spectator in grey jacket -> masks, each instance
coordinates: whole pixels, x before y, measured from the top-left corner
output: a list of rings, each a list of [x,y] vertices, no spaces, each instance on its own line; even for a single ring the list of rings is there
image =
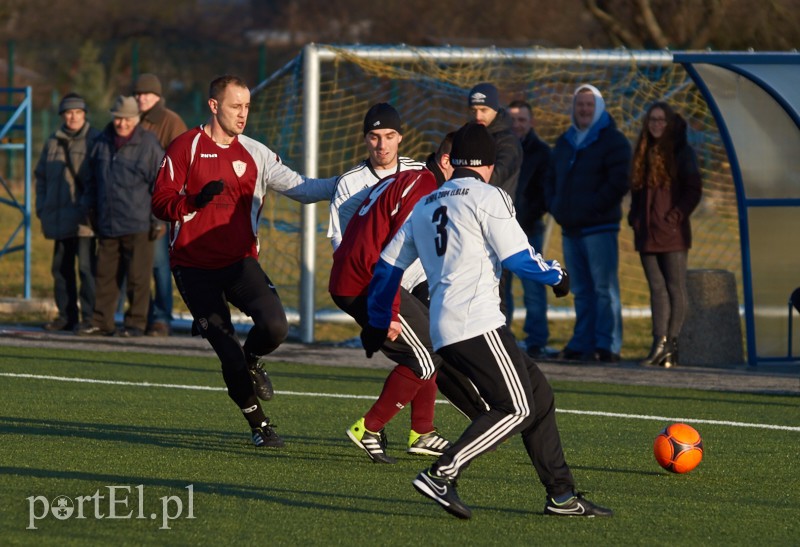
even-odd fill
[[[44,325],[44,329],[53,331],[72,330],[78,326],[80,317],[85,324],[91,319],[95,301],[95,255],[96,241],[94,233],[81,209],[80,201],[85,191],[88,175],[87,153],[99,132],[86,121],[87,105],[83,97],[71,92],[62,98],[58,111],[64,122],[47,140],[35,169],[36,189],[36,215],[40,220],[45,238],[54,240],[54,250],[51,270],[54,281],[54,297],[58,313],[54,320]],[[75,270],[76,258],[78,267],[79,290]]]
[[[123,329],[118,334],[125,336],[142,336],[146,327],[153,262],[153,243],[150,238],[152,189],[164,152],[155,135],[138,126],[139,112],[135,98],[119,96],[112,107],[113,120],[98,138],[90,154],[91,179],[83,203],[89,215],[95,217],[99,241],[96,299],[92,325],[79,331],[83,335],[111,335],[116,334],[114,316],[123,272],[127,273],[127,296],[129,305],[125,313]]]

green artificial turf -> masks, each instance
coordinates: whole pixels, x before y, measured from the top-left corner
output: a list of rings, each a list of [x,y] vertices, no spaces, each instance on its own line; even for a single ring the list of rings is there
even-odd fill
[[[405,454],[410,412],[405,408],[386,428],[396,465],[375,465],[343,435],[346,428],[366,411],[382,387],[387,371],[271,362],[268,367],[278,394],[265,407],[287,445],[282,449],[256,449],[251,444],[247,425],[225,392],[216,359],[130,353],[107,353],[3,347],[0,353],[0,536],[4,545],[181,545],[196,544],[335,545],[796,545],[800,532],[795,513],[800,505],[800,398],[794,397],[554,381],[562,442],[579,489],[591,500],[614,509],[615,517],[604,519],[543,517],[544,492],[518,437],[474,461],[459,480],[459,495],[474,512],[470,521],[456,520],[412,488],[411,479],[433,459]],[[686,475],[674,475],[659,468],[652,455],[652,438],[673,418],[692,424],[703,435],[705,454],[700,466]],[[468,422],[447,403],[437,406],[436,424],[443,435],[455,441]],[[58,496],[70,497],[74,513],[63,520],[46,511]],[[110,495],[113,490],[116,501],[111,519]],[[80,496],[84,518],[76,518]],[[46,377],[83,379],[71,382]]]

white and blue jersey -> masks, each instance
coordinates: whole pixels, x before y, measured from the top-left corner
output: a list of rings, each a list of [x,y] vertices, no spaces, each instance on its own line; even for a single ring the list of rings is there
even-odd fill
[[[403,270],[419,258],[427,276],[431,295],[430,313],[432,342],[435,349],[475,337],[504,325],[506,318],[500,310],[499,279],[503,268],[509,269],[519,276],[550,285],[558,284],[562,276],[561,266],[556,261],[546,261],[529,245],[527,237],[517,222],[511,198],[503,190],[485,183],[478,178],[466,177],[451,180],[418,202],[409,219],[384,250],[374,272],[369,298],[370,323],[379,327],[388,325],[391,312],[391,302]]]

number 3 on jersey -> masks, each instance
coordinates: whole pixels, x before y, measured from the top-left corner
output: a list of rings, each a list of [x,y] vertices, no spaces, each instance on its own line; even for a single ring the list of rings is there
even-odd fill
[[[435,248],[437,256],[443,256],[446,251],[448,239],[448,235],[446,230],[446,226],[448,222],[447,211],[447,206],[442,206],[435,210],[432,217],[432,222],[436,225]]]

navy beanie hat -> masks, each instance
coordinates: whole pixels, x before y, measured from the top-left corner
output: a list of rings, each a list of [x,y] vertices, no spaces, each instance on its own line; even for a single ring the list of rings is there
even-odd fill
[[[498,90],[492,83],[479,83],[470,90],[468,98],[468,106],[486,106],[496,111],[500,110],[499,95]]]

